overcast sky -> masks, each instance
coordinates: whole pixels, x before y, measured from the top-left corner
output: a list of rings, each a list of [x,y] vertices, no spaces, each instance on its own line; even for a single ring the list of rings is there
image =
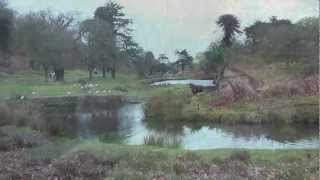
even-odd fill
[[[125,7],[125,11],[134,22],[133,27],[136,41],[146,50],[150,50],[154,52],[156,56],[160,53],[166,53],[172,60],[175,49],[188,49],[193,55],[206,49],[211,41],[219,39],[221,35],[219,28],[216,27],[215,22],[220,15],[230,13],[236,15],[240,20],[243,27],[251,24],[256,20],[266,20],[272,16],[289,19],[295,22],[303,17],[314,16],[318,16],[319,12],[318,0],[114,0]],[[78,12],[80,19],[91,17],[97,7],[102,5],[108,0],[8,0],[10,6],[20,13],[41,10],[50,8],[55,11],[72,12]]]

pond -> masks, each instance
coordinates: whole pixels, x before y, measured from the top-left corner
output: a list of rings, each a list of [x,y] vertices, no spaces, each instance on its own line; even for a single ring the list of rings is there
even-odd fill
[[[240,125],[227,126],[223,125],[190,124],[184,125],[170,123],[168,124],[145,121],[144,108],[144,104],[132,104],[128,103],[118,108],[97,108],[79,107],[68,109],[64,109],[57,113],[57,111],[51,113],[47,113],[47,120],[48,126],[59,128],[64,130],[64,135],[82,139],[98,138],[104,142],[119,143],[135,145],[144,144],[145,137],[156,134],[166,135],[166,137],[177,139],[182,148],[191,150],[200,149],[229,148],[269,149],[284,149],[319,148],[318,128],[316,125],[308,126],[301,125],[297,126],[291,126],[287,125],[283,126],[269,125],[260,126]]]
[[[214,80],[194,80],[188,79],[190,80],[170,80],[155,82],[150,85],[152,86],[156,86],[173,85],[185,85],[192,84],[197,86],[210,87],[215,87],[215,83]]]

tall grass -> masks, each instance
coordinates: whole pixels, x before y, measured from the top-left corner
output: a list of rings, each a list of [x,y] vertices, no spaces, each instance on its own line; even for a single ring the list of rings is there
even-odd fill
[[[0,121],[0,126],[2,126],[10,124],[12,120],[12,114],[11,109],[7,106],[8,105],[4,103],[0,103],[0,116],[1,114]]]
[[[181,145],[181,139],[179,137],[167,135],[168,134],[152,134],[144,137],[144,143],[145,145],[149,145],[161,147],[170,148],[179,148]]]
[[[19,126],[20,127],[24,126],[28,126],[34,129],[39,130],[43,129],[45,125],[40,112],[34,104],[30,103],[21,102],[11,103],[6,103],[2,102],[1,104],[0,102],[0,116],[1,114],[0,121],[0,126],[11,125]]]

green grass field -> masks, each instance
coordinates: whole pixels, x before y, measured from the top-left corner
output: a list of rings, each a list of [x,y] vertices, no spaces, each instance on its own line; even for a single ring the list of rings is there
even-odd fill
[[[96,77],[88,84],[98,84],[98,86],[91,89],[85,88],[82,89],[79,80],[83,80],[88,81],[88,75],[86,71],[74,70],[76,71],[66,71],[65,78],[65,82],[45,82],[42,72],[22,72],[18,74],[11,75],[7,74],[0,74],[0,99],[14,97],[18,95],[22,95],[28,97],[51,96],[79,95],[86,95],[90,94],[99,95],[122,94],[132,96],[147,96],[151,94],[155,89],[144,83],[143,80],[138,79],[135,74],[118,74],[115,80],[108,76],[105,78],[100,77]],[[116,89],[125,89],[129,92],[121,92]]]

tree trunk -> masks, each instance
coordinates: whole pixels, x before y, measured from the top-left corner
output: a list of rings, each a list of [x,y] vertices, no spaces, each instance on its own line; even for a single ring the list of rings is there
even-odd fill
[[[44,73],[45,81],[48,82],[48,69],[50,69],[46,66],[43,66]]]
[[[116,77],[116,65],[114,61],[111,71],[112,79],[115,79]]]
[[[90,82],[93,78],[93,72],[95,68],[95,66],[91,64],[86,65],[88,66],[89,78]]]
[[[111,72],[112,76],[112,79],[115,79],[116,77],[116,69],[114,68],[113,67]]]
[[[56,68],[54,69],[56,77],[56,81],[64,81],[64,68]]]
[[[220,83],[224,78],[225,69],[227,68],[227,64],[224,64],[221,69],[220,72],[218,72],[216,84],[216,87],[218,91],[219,94],[220,91]]]
[[[220,75],[220,79],[223,79],[224,77],[226,67],[227,69],[227,64],[224,64],[221,70]]]
[[[106,67],[107,66],[103,65],[102,70],[102,77],[105,78],[106,78]]]
[[[89,80],[91,81],[93,77],[93,70],[91,69],[89,69]]]

